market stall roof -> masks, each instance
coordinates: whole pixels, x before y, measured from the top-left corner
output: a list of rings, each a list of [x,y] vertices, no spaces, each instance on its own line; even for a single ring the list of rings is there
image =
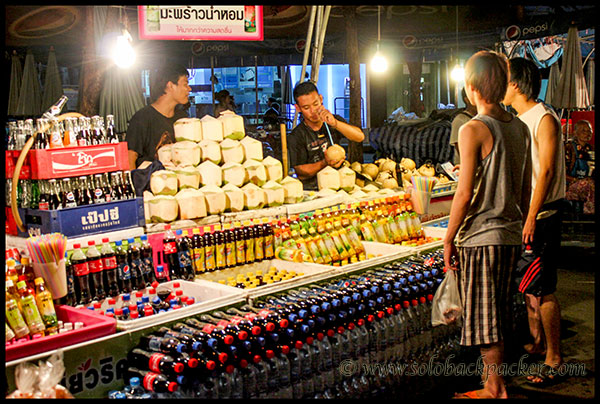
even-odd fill
[[[22,80],[23,70],[19,57],[16,51],[13,51],[11,58],[11,68],[9,90],[8,107],[7,111],[8,115],[15,115],[17,112],[18,101],[21,84]]]

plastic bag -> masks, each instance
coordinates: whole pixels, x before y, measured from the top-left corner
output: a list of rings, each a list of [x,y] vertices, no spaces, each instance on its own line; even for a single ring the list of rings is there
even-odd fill
[[[452,270],[447,270],[445,277],[435,293],[432,303],[432,314],[431,318],[432,326],[443,325],[449,325],[456,322],[460,319],[462,312],[462,304],[458,288],[457,274]]]
[[[15,382],[17,389],[6,397],[8,398],[34,398],[37,388],[38,374],[39,370],[36,365],[27,362],[19,364],[15,370]]]
[[[63,352],[59,350],[45,361],[41,360],[37,366],[30,363],[23,363],[17,366],[15,373],[15,382],[17,389],[6,398],[74,398],[70,392],[65,387],[59,384],[65,373],[65,368],[63,360]]]

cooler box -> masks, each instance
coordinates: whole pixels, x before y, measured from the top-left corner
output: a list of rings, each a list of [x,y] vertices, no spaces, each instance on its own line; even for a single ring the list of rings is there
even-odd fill
[[[82,206],[57,210],[42,210],[28,209],[24,219],[22,218],[27,228],[40,228],[42,234],[58,232],[71,237],[102,233],[145,225],[143,199],[139,197],[135,199]]]
[[[113,334],[116,332],[116,320],[93,312],[87,309],[76,309],[72,307],[64,305],[55,306],[58,319],[64,322],[84,322],[84,327],[55,335],[47,336],[34,340],[14,343],[5,347],[6,356],[5,360],[7,362],[65,347],[94,339]]]

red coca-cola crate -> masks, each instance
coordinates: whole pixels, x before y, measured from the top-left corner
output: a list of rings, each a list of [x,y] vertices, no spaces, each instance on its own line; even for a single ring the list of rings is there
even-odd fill
[[[5,207],[5,230],[6,234],[16,236],[22,236],[26,237],[28,232],[20,232],[17,226],[10,207]],[[22,221],[25,221],[26,209],[19,208],[18,210]]]
[[[120,143],[89,146],[84,146],[30,151],[31,179],[43,179],[62,178],[117,171],[129,170],[127,143],[125,141]]]
[[[21,152],[20,150],[5,150],[5,178],[12,178],[18,158]],[[31,169],[29,159],[29,153],[26,157],[22,166],[19,178],[22,179],[31,179]]]

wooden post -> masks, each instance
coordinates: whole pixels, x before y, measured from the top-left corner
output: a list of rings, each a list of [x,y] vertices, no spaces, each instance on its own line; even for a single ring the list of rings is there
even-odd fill
[[[288,162],[287,144],[286,125],[285,123],[281,123],[280,125],[281,143],[282,157],[283,173],[283,177],[287,176],[289,171]]]
[[[350,89],[350,100],[349,123],[362,129],[361,114],[361,91],[360,64],[358,52],[358,40],[356,18],[356,7],[344,7],[346,33],[346,52],[349,65]],[[357,161],[363,164],[363,142],[357,142],[349,141],[348,160],[350,163]]]

